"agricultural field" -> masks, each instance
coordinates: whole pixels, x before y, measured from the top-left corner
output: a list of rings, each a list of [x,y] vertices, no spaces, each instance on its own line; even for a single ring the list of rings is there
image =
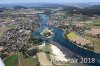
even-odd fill
[[[5,60],[5,65],[8,66],[20,66],[18,65],[27,66],[36,66],[37,62],[37,58],[24,58],[22,53],[18,53],[20,54],[14,54],[10,56],[6,59]]]
[[[13,54],[15,55],[12,55],[5,59],[5,65],[8,66],[14,66],[16,61],[17,61],[18,56],[16,55],[18,54]]]
[[[99,54],[100,52],[100,38],[95,38],[89,35],[87,35],[84,37],[94,43],[94,51],[98,52]],[[92,29],[92,28],[95,29],[100,29],[100,21],[96,20],[97,21],[93,21],[93,23],[90,23],[86,24],[86,26]],[[93,32],[91,33],[95,33],[97,32]]]
[[[92,28],[100,28],[100,22],[99,22],[95,21],[97,22],[87,23],[86,25],[87,27]]]
[[[85,38],[86,38],[92,42],[94,43],[94,51],[98,52],[99,54],[100,52],[100,39],[98,38],[94,38],[90,36],[85,36]]]
[[[70,33],[65,36],[69,38],[67,39],[72,39],[78,36],[73,32]]]
[[[20,63],[22,66],[36,66],[37,62],[37,58],[25,58],[22,53],[19,53]]]

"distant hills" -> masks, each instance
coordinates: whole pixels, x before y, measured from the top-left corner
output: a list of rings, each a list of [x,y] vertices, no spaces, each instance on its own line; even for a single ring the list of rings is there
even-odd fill
[[[80,11],[84,14],[89,15],[100,15],[100,5],[95,5],[93,6],[87,7],[81,10],[83,11]]]
[[[20,6],[14,6],[13,8],[14,10],[21,9],[27,9],[27,7],[22,6],[18,5]]]
[[[76,13],[80,13],[86,15],[100,15],[100,3],[74,3],[60,4],[55,4],[51,3],[53,4],[49,3],[20,3],[16,4],[0,4],[0,11],[1,13],[4,9],[5,10],[9,8],[12,8],[16,10],[17,9],[21,9],[34,8],[32,7],[37,8],[54,8],[63,7],[64,9],[63,10],[71,14]]]
[[[100,5],[100,3],[96,2],[97,3],[93,2],[81,3],[72,2],[70,3],[20,3],[6,4],[0,4],[0,8],[5,7],[11,7],[16,6],[20,5],[18,6],[31,7],[59,7],[72,6],[76,7],[83,8],[95,5]]]
[[[94,6],[84,7],[86,8],[81,8],[73,6],[70,6],[66,8],[64,8],[64,11],[66,11],[71,14],[76,13],[80,13],[84,15],[100,15],[100,5],[92,5]]]
[[[9,5],[5,4],[0,4],[0,8],[5,7],[9,8],[17,6],[20,7],[18,6],[22,7],[20,6],[26,7],[30,8],[28,7],[35,7],[46,8],[50,7],[48,8],[53,8],[62,7],[66,7],[66,5],[62,4],[57,4],[45,3],[19,3],[17,4],[7,4]]]
[[[72,6],[80,8],[84,8],[89,7],[95,5],[100,5],[100,3],[98,2],[88,2],[84,3],[69,3],[65,4],[68,6]]]

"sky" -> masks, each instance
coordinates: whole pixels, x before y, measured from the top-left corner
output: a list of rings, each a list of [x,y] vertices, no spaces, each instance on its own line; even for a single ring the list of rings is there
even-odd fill
[[[36,2],[42,2],[55,3],[61,3],[74,2],[100,2],[100,0],[0,0],[1,5],[2,4],[6,4],[17,3],[36,3],[34,2],[38,3]]]

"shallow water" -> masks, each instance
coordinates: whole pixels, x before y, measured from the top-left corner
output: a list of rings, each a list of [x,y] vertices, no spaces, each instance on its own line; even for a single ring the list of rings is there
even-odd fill
[[[51,28],[55,29],[54,30],[54,34],[56,34],[52,37],[54,38],[51,38],[50,42],[51,40],[61,45],[65,48],[67,49],[64,51],[69,52],[70,50],[70,53],[68,53],[70,58],[70,56],[76,58],[78,57],[76,56],[79,56],[89,58],[95,58],[96,60],[96,62],[92,64],[89,65],[94,66],[100,66],[100,63],[97,62],[100,61],[100,54],[98,54],[94,52],[81,48],[77,46],[71,42],[70,42],[64,38],[64,34],[63,30],[62,30],[58,28],[56,28],[52,26]],[[40,28],[38,29],[34,32],[33,31],[33,35],[36,37],[34,38],[41,39],[47,40],[40,35],[41,31],[43,31],[44,28],[49,27],[51,26],[48,26],[48,23],[50,19],[47,15],[43,14],[39,16],[42,18],[40,19],[42,19]]]

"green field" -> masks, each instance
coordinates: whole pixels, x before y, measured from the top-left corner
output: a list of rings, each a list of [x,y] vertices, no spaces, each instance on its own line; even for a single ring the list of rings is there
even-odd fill
[[[90,36],[85,36],[85,38],[86,38],[92,42],[94,43],[94,51],[98,52],[99,54],[100,52],[100,39],[98,38],[94,38]]]
[[[5,61],[5,65],[8,66],[14,66],[15,61],[16,63],[17,58],[17,54],[16,54],[9,56]]]
[[[23,54],[21,53],[19,53],[20,57],[19,55],[21,63],[22,66],[36,66],[38,61],[37,62],[37,58],[31,58],[33,57],[27,58],[23,57]]]
[[[71,32],[65,36],[69,38],[67,39],[72,39],[78,36],[73,32]]]
[[[20,62],[22,66],[36,66],[37,64],[37,58],[24,58],[22,53],[19,53]],[[14,54],[10,56],[6,59],[5,60],[5,65],[8,66],[18,66],[19,65],[18,60],[18,54]]]
[[[94,44],[94,51],[99,52],[100,54],[100,39],[98,38],[94,38],[90,36],[87,35],[85,38],[86,38],[93,42]],[[94,21],[93,23],[89,23],[85,25],[90,28],[95,28],[100,29],[100,26],[95,26],[96,24],[100,24],[100,21]]]
[[[87,23],[86,26],[90,28],[100,28],[100,26],[95,26],[96,24],[100,24],[100,22],[95,22],[91,23]]]

